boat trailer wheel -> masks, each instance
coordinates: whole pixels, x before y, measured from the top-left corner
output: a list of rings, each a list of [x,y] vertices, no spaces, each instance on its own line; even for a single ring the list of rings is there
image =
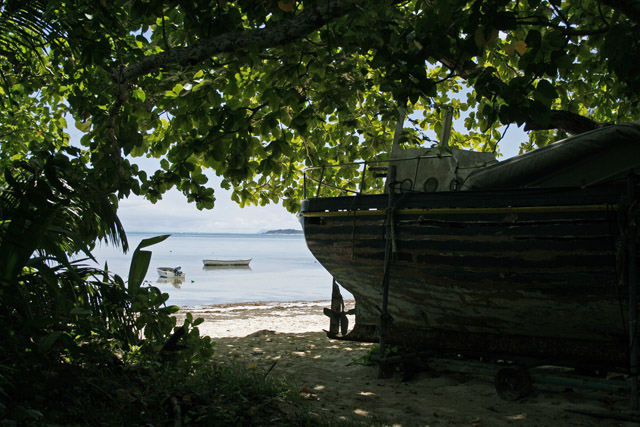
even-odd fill
[[[502,399],[510,401],[515,401],[523,398],[529,395],[532,387],[532,381],[530,376],[525,368],[518,366],[514,367],[508,367],[500,369],[496,374],[495,381],[495,387],[498,394]]]

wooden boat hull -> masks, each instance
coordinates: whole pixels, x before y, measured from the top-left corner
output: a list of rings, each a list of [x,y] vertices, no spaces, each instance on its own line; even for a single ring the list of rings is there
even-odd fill
[[[385,254],[385,235],[391,240],[394,250],[389,267],[388,315],[393,320],[385,341],[447,352],[472,352],[477,354],[550,359],[557,363],[624,369],[629,364],[628,287],[620,275],[625,252],[620,249],[621,200],[627,192],[623,184],[584,189],[539,189],[406,194],[399,196],[390,218],[385,195],[309,199],[303,202],[302,215],[307,245],[317,259],[356,300],[356,324],[346,339],[376,341],[382,309],[382,289]]]

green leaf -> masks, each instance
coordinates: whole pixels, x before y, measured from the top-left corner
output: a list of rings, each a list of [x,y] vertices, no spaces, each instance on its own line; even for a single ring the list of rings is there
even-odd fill
[[[540,32],[537,30],[531,29],[533,30],[529,30],[525,39],[525,43],[526,43],[528,47],[535,49],[539,48],[541,45],[542,40],[542,36]]]
[[[133,254],[129,272],[128,283],[129,290],[134,294],[137,292],[143,282],[149,267],[152,253],[141,249],[161,242],[167,239],[171,235],[162,235],[151,238],[142,240],[136,249]]]
[[[137,88],[139,89],[134,89],[132,92],[133,97],[136,99],[140,100],[141,102],[145,102],[146,98],[145,92],[141,89]]]
[[[545,80],[540,80],[536,87],[537,92],[544,98],[550,101],[558,97],[557,92],[553,85],[549,82]]]
[[[75,127],[79,130],[86,133],[90,131],[91,129],[91,119],[83,121],[77,120],[75,122]]]
[[[135,295],[142,284],[148,270],[152,254],[150,251],[136,250],[133,255],[129,270],[128,283],[128,287],[130,292]]]
[[[182,84],[178,83],[173,87],[172,91],[176,96],[180,94],[183,91],[184,87]]]
[[[561,49],[565,52],[564,48],[567,42],[567,37],[559,30],[553,30],[546,33],[544,37],[544,44],[549,47],[553,50],[557,50]]]
[[[62,331],[54,331],[39,339],[37,344],[38,352],[42,354],[47,354],[55,342],[62,336]]]

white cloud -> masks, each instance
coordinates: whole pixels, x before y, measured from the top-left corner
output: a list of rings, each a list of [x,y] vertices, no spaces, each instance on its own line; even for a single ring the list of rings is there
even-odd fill
[[[268,230],[289,228],[300,229],[300,225],[296,217],[280,205],[270,205],[263,207],[257,207],[253,206],[242,208],[230,200],[229,193],[220,189],[216,189],[216,202],[213,210],[198,211],[194,203],[188,203],[183,195],[176,190],[172,190],[164,195],[162,200],[154,204],[140,197],[133,196],[120,202],[118,213],[126,231],[183,232],[222,233],[255,233]]]

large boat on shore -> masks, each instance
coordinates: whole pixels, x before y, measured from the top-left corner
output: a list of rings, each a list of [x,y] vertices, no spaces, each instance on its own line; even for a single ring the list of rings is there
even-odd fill
[[[609,126],[560,141],[499,163],[491,155],[444,147],[405,150],[388,161],[369,161],[341,167],[359,168],[357,187],[329,181],[333,177],[357,175],[337,173],[338,166],[310,168],[305,173],[305,197],[300,214],[308,247],[320,263],[356,300],[354,327],[341,338],[353,340],[405,345],[438,353],[537,361],[565,366],[604,369],[619,372],[634,372],[632,352],[637,345],[637,254],[640,187],[635,176],[640,170],[640,122]]]

